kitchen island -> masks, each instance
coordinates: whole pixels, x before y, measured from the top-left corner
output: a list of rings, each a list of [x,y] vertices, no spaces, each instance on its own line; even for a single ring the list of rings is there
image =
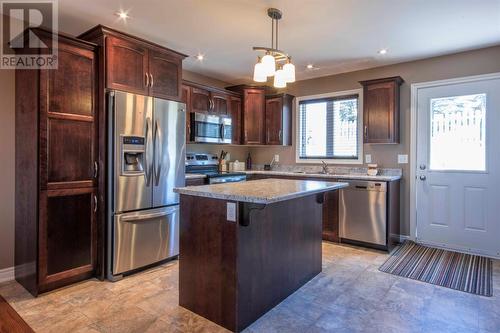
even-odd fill
[[[179,304],[188,309],[230,330],[240,332],[308,281],[321,272],[322,262],[321,246],[322,240],[322,206],[325,193],[347,187],[348,183],[300,180],[266,179],[253,181],[188,187],[174,189],[180,196],[180,256],[179,279]]]

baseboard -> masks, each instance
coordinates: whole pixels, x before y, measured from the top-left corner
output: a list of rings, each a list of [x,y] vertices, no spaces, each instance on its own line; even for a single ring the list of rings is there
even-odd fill
[[[7,267],[9,268],[1,269],[0,270],[0,283],[6,282],[9,281],[14,280],[15,276],[15,272],[14,267]]]
[[[410,236],[408,235],[400,235],[399,238],[400,238],[400,242],[402,243],[406,240],[409,240],[410,238]]]

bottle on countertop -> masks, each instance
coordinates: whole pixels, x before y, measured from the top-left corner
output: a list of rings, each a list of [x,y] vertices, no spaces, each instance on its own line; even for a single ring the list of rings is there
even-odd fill
[[[246,168],[247,170],[251,170],[252,168],[252,161],[250,153],[249,152],[246,160]]]

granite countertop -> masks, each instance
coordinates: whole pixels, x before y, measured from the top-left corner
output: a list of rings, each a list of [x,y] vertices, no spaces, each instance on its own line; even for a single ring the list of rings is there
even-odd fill
[[[206,175],[204,174],[198,174],[190,173],[186,173],[185,175],[185,179],[202,179],[206,178]]]
[[[253,203],[266,204],[292,199],[318,193],[325,192],[342,188],[347,187],[348,183],[306,180],[272,179],[273,178],[265,179],[248,182],[239,182],[175,188],[174,192],[181,194],[227,200]]]
[[[253,170],[243,171],[247,174],[253,174],[276,175],[286,176],[309,177],[313,177],[329,179],[343,179],[375,181],[395,181],[401,179],[401,175],[382,175],[370,176],[366,174],[328,174],[308,172],[281,171],[275,171]]]

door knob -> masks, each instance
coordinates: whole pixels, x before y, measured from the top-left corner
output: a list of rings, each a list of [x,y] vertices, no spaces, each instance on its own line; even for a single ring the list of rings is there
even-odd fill
[[[422,181],[425,181],[426,180],[426,176],[425,175],[421,175],[420,177],[419,175],[419,179]]]
[[[425,170],[426,169],[426,165],[422,164],[419,166],[420,170]]]

